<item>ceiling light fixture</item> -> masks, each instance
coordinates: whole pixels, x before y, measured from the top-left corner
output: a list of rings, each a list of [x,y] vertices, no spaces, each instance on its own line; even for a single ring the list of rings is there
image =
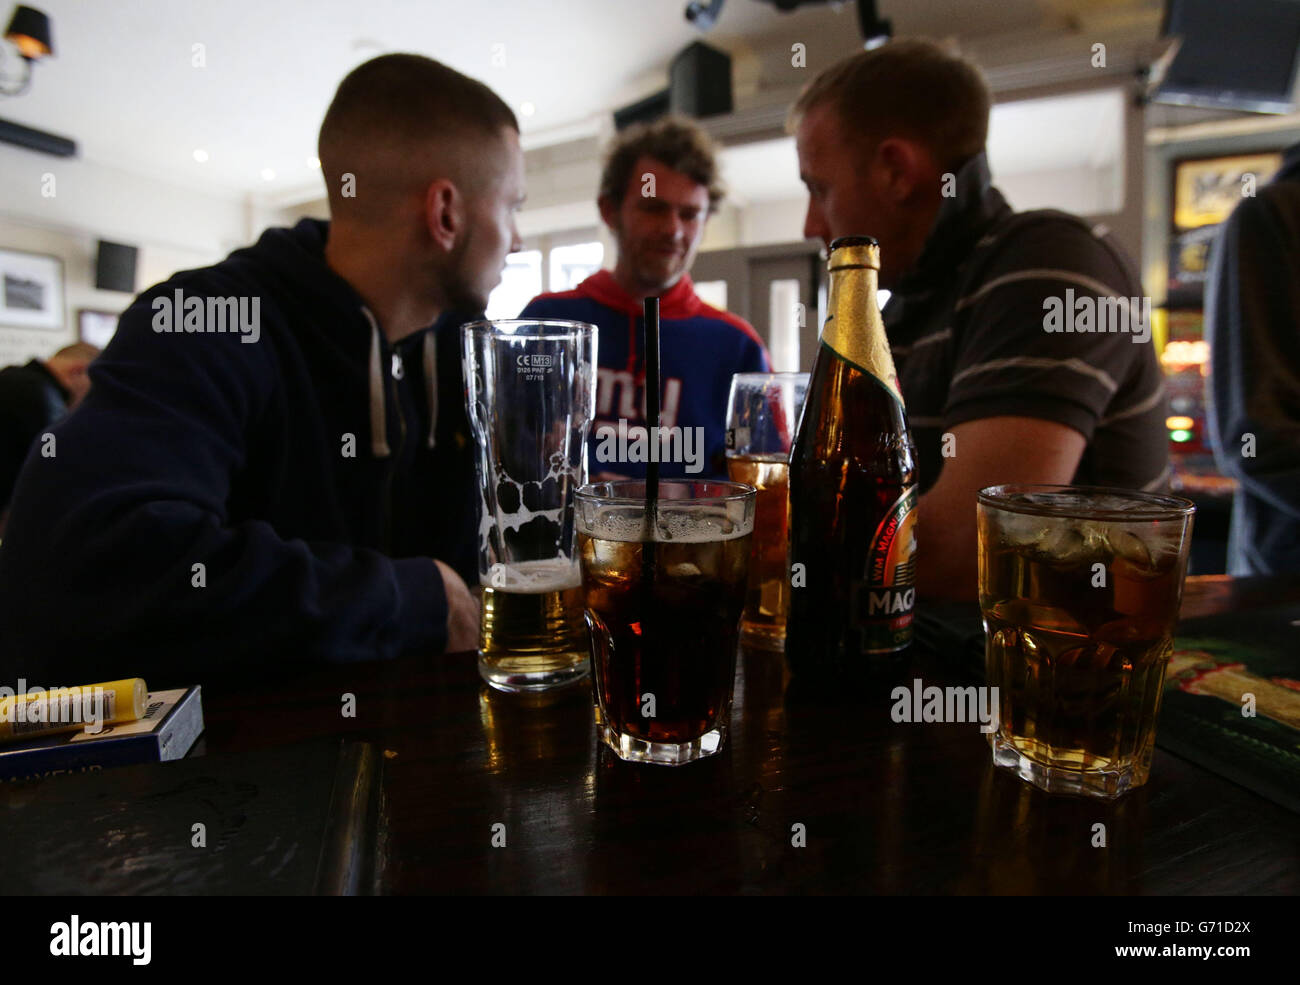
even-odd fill
[[[892,38],[892,23],[888,20],[880,17],[877,8],[877,0],[856,0],[859,25],[864,48],[870,50],[886,43]],[[802,7],[814,4],[829,4],[837,13],[842,6],[845,0],[758,0],[772,5],[785,14]],[[701,3],[692,3],[687,12],[687,17],[706,29],[708,25],[701,25],[697,15],[692,15],[690,8],[701,7]],[[712,12],[715,19],[717,11]]]
[[[876,0],[858,0],[857,6],[860,30],[862,35],[864,48],[869,50],[882,46],[892,38],[892,22],[886,19],[881,18],[877,9]]]
[[[22,60],[19,77],[12,79],[0,76],[0,95],[14,96],[22,94],[30,86],[33,62],[54,54],[51,26],[49,16],[37,9],[17,4],[4,36],[15,47]]]
[[[685,16],[696,28],[702,31],[708,31],[715,25],[721,13],[725,0],[692,0],[686,7]]]
[[[264,168],[261,172],[262,179],[269,182],[275,179],[276,175],[275,171],[270,168]]]
[[[206,163],[209,159],[209,155],[207,151],[203,149],[195,149],[193,152],[193,157],[196,162],[201,163]]]

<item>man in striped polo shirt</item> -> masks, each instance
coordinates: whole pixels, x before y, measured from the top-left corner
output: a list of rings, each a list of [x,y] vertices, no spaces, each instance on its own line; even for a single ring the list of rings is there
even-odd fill
[[[926,40],[895,41],[834,65],[808,85],[792,111],[802,178],[811,193],[804,234],[827,242],[845,235],[873,235],[881,244],[880,286],[892,292],[883,314],[918,453],[923,539],[917,585],[923,596],[973,598],[976,590],[975,498],[979,488],[1000,483],[1082,483],[1162,491],[1169,477],[1164,384],[1150,335],[1149,306],[1131,262],[1104,229],[1057,210],[1015,213],[992,184],[984,151],[991,97],[976,67]]]

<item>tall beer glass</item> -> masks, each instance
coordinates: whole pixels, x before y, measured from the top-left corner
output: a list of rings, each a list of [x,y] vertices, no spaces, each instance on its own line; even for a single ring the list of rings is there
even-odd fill
[[[788,563],[789,456],[809,379],[808,373],[745,373],[733,375],[726,424],[726,450],[729,479],[752,485],[758,490],[746,604],[741,627],[742,641],[752,648],[783,650],[791,587]]]
[[[998,688],[998,723],[990,736],[994,762],[1044,790],[1112,799],[1147,782],[1166,666],[1170,658],[1188,554],[1194,505],[1187,500],[1132,491],[1078,486],[1000,486],[983,489],[978,495],[979,599],[985,625],[988,686]]]
[[[600,738],[625,761],[677,765],[713,755],[722,747],[727,731],[754,516],[755,491],[751,486],[729,482],[661,479],[653,523],[647,516],[644,481],[600,483],[583,487],[578,494],[578,540],[600,718]]]
[[[585,482],[587,441],[595,407],[596,328],[590,324],[567,321],[512,320],[468,323],[462,330],[468,413],[478,446],[476,465],[480,494],[479,525],[479,579],[483,598],[478,666],[487,683],[503,691],[539,691],[577,681],[589,672],[579,567],[575,550],[574,491]]]

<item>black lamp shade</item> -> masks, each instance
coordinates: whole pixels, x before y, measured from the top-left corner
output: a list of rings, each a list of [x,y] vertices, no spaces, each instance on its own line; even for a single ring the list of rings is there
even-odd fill
[[[36,59],[54,54],[51,27],[48,15],[33,8],[18,4],[4,36],[17,46],[21,55],[27,59]]]

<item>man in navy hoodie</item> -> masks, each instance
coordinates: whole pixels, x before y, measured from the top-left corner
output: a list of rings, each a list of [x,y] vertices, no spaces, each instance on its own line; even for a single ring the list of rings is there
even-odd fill
[[[182,272],[136,298],[91,374],[93,387],[82,407],[53,430],[55,445],[30,455],[19,481],[0,558],[0,683],[76,685],[140,674],[153,686],[191,684],[223,671],[268,673],[318,663],[388,658],[408,650],[464,650],[477,643],[478,606],[462,580],[476,570],[471,458],[453,334],[429,331],[444,311],[482,311],[510,252],[520,248],[514,216],[523,199],[523,166],[515,115],[489,88],[427,58],[399,53],[368,61],[343,80],[320,128],[319,155],[330,201],[331,223],[304,220],[292,229],[274,229],[212,268]]]

